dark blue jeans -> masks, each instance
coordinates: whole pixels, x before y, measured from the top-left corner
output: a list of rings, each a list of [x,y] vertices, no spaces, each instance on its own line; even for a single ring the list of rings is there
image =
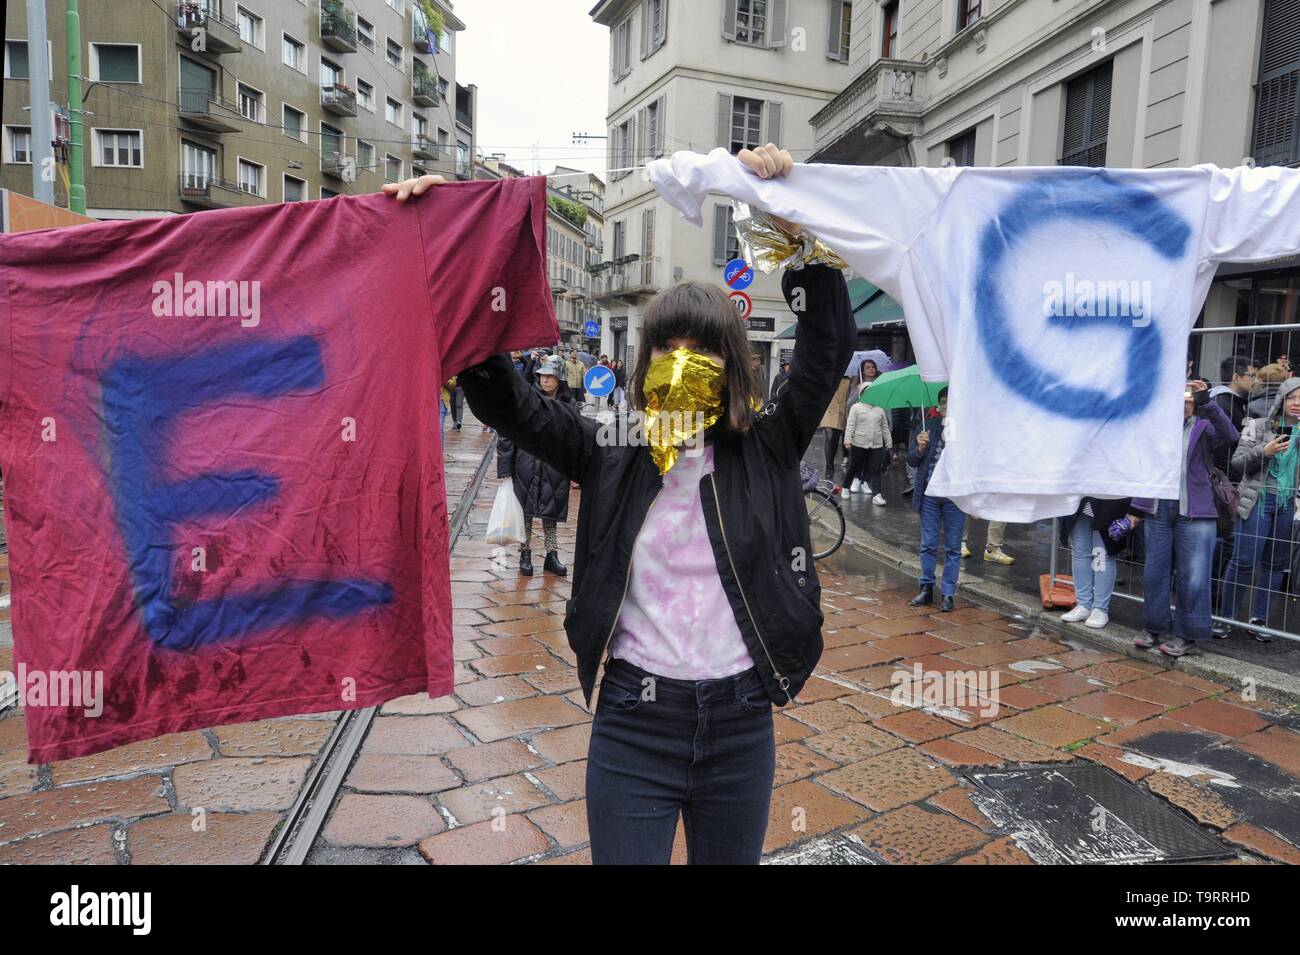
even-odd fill
[[[1210,600],[1212,567],[1217,525],[1214,518],[1187,518],[1179,515],[1179,502],[1175,500],[1159,500],[1156,515],[1146,519],[1143,618],[1144,629],[1159,637],[1170,633],[1189,641],[1210,639],[1212,627]],[[1171,613],[1170,607],[1174,573],[1177,578],[1176,611]]]
[[[594,717],[586,773],[586,806],[593,864],[668,864],[680,813],[684,824],[688,864],[757,864],[762,856],[775,772],[775,744],[772,709],[755,668],[731,677],[690,682],[655,676],[623,659],[612,659],[605,669]]]
[[[1224,576],[1221,612],[1223,616],[1236,619],[1243,590],[1253,589],[1249,618],[1267,620],[1272,596],[1278,589],[1290,562],[1294,510],[1289,500],[1281,506],[1274,494],[1262,491],[1260,497],[1246,520],[1237,519],[1233,536],[1233,552]]]
[[[920,560],[921,574],[919,580],[921,586],[934,586],[937,552],[941,534],[945,553],[941,591],[942,595],[955,596],[961,564],[961,547],[966,515],[949,499],[926,495],[923,499],[920,510],[920,523],[921,537]]]

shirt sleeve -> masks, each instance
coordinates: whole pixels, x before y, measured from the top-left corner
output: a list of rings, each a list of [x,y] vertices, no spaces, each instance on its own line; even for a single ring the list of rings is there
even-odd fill
[[[1282,167],[1236,167],[1228,169],[1206,166],[1211,178],[1203,238],[1202,259],[1214,262],[1241,262],[1262,261],[1300,252],[1300,170]]]
[[[546,265],[546,179],[539,176],[487,182],[454,183],[437,186],[419,200],[417,209],[424,268],[437,335],[443,375],[453,375],[495,354],[537,346],[553,346],[561,337],[553,307]]]
[[[647,164],[648,176],[660,195],[696,225],[702,225],[702,204],[707,193],[720,192],[802,225],[827,244],[860,273],[893,295],[904,254],[940,203],[959,170],[955,168],[852,166],[825,164],[796,164],[788,176],[773,180],[760,179],[721,146],[706,155],[683,151]]]

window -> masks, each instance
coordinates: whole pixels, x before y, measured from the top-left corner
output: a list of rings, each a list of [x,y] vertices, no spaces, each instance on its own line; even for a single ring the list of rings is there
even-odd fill
[[[236,15],[239,33],[241,40],[259,49],[263,49],[263,41],[264,25],[262,19],[242,7],[237,7]]]
[[[301,73],[306,73],[306,66],[305,45],[287,34],[283,34],[282,55],[283,64]]]
[[[32,164],[31,133],[30,127],[22,126],[7,126],[6,131],[6,162],[20,164]]]
[[[386,117],[387,121],[400,127],[402,124],[402,104],[398,101],[390,97],[386,97]]]
[[[91,80],[101,82],[114,82],[141,83],[140,46],[133,44],[111,44],[91,43]]]
[[[714,228],[712,257],[714,265],[722,265],[740,256],[739,243],[734,226],[733,210],[730,204],[719,204],[714,206]]]
[[[759,100],[736,96],[731,98],[731,109],[729,150],[734,154],[746,148],[752,149],[762,144],[761,120],[763,103]]]
[[[626,223],[622,221],[617,221],[613,225],[612,257],[616,260],[623,257],[625,253],[625,243]]]
[[[401,0],[386,0],[388,6],[399,13],[403,13]]]
[[[373,86],[367,81],[358,78],[356,81],[356,94],[359,105],[366,109],[373,111],[374,107]]]
[[[1097,167],[1105,165],[1111,94],[1112,61],[1107,62],[1068,82],[1066,93],[1065,116],[1060,165]]]
[[[263,188],[265,167],[241,158],[238,161],[238,187],[241,191],[258,196],[264,196]]]
[[[958,20],[957,29],[961,30],[973,23],[981,16],[981,0],[958,0]]]
[[[306,199],[306,181],[285,174],[283,177],[283,202],[290,202],[302,201]]]
[[[665,97],[661,96],[641,110],[639,116],[639,137],[641,157],[637,163],[642,163],[660,156],[664,154]]]
[[[402,162],[400,158],[386,153],[385,160],[385,176],[387,182],[399,182],[402,178]]]
[[[953,162],[957,166],[967,167],[975,165],[975,154],[976,132],[973,128],[947,142],[947,155]]]
[[[446,102],[449,88],[448,80],[444,77],[439,77],[437,81],[439,103]]]
[[[363,18],[358,16],[357,21],[358,42],[363,46],[372,51],[375,51],[375,34],[373,24]]]
[[[389,37],[386,43],[386,58],[389,65],[399,69],[403,68],[403,49],[401,45]]]
[[[213,149],[182,140],[182,186],[189,188],[206,188],[209,182],[215,178],[216,162],[216,153]]]
[[[839,62],[848,62],[850,44],[852,4],[847,0],[830,0],[830,16],[828,28],[828,57]],[[883,13],[888,8],[881,8]]]
[[[323,199],[333,198],[340,194],[336,191],[322,186],[320,189],[320,198]]]
[[[240,83],[238,87],[238,100],[240,114],[249,120],[259,123],[264,122],[264,93],[244,84]]]
[[[644,59],[655,52],[664,44],[666,37],[666,8],[667,0],[644,0],[642,7],[641,36],[641,58]]]
[[[284,103],[282,110],[282,124],[285,135],[299,141],[305,141],[305,135],[304,131],[306,117],[305,113]]]
[[[30,72],[28,46],[26,40],[10,40],[5,42],[4,67],[4,78],[11,79],[30,79]],[[54,79],[54,69],[52,41],[47,41],[47,62],[51,79]]]
[[[642,268],[641,282],[643,286],[651,286],[653,282],[654,248],[655,230],[655,211],[653,207],[643,210],[643,225],[641,269]]]
[[[374,171],[374,148],[372,144],[358,139],[356,161],[358,169],[364,169],[368,171]]]
[[[611,31],[611,40],[612,72],[615,80],[619,80],[630,72],[631,68],[630,55],[630,43],[631,17],[627,17]]]
[[[342,130],[321,122],[320,127],[320,143],[322,168],[328,164],[343,164],[346,168],[345,136]]]
[[[620,179],[629,174],[628,167],[633,166],[632,155],[632,148],[634,134],[631,120],[627,120],[614,128],[612,142],[613,150],[612,169],[622,170],[610,173],[611,179],[615,180]]]
[[[767,27],[767,0],[737,0],[736,9],[735,38],[737,42],[759,46],[766,45]]]
[[[898,31],[898,1],[894,0],[894,2],[887,4],[882,8],[883,26],[881,56],[885,58],[894,58],[897,49]]]
[[[1297,123],[1297,94],[1300,89],[1300,19],[1296,19],[1294,4],[1283,0],[1269,0],[1265,8],[1261,43],[1251,150],[1251,155],[1259,165],[1289,165],[1300,159],[1300,127]]]
[[[94,133],[96,144],[94,165],[103,166],[131,167],[142,168],[142,133],[138,130],[95,129]]]
[[[416,138],[427,136],[428,124],[427,119],[423,116],[412,113],[413,123],[413,132]]]
[[[339,84],[343,79],[343,71],[338,65],[322,57],[320,61],[320,67],[319,71],[320,79],[320,84],[322,88],[331,88]]]

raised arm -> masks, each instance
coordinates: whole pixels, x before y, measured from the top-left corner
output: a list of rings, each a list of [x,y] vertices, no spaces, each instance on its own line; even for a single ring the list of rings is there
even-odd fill
[[[553,466],[571,480],[581,482],[588,471],[598,461],[597,422],[582,416],[576,405],[546,398],[516,371],[508,355],[497,355],[463,371],[459,380],[467,401],[474,415],[522,450]]]

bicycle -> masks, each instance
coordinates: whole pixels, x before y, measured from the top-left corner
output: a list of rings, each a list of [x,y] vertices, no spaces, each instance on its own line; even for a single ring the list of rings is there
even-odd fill
[[[830,556],[842,545],[846,534],[846,522],[833,481],[821,479],[818,470],[801,461],[800,469],[808,515],[814,560],[820,560]]]

